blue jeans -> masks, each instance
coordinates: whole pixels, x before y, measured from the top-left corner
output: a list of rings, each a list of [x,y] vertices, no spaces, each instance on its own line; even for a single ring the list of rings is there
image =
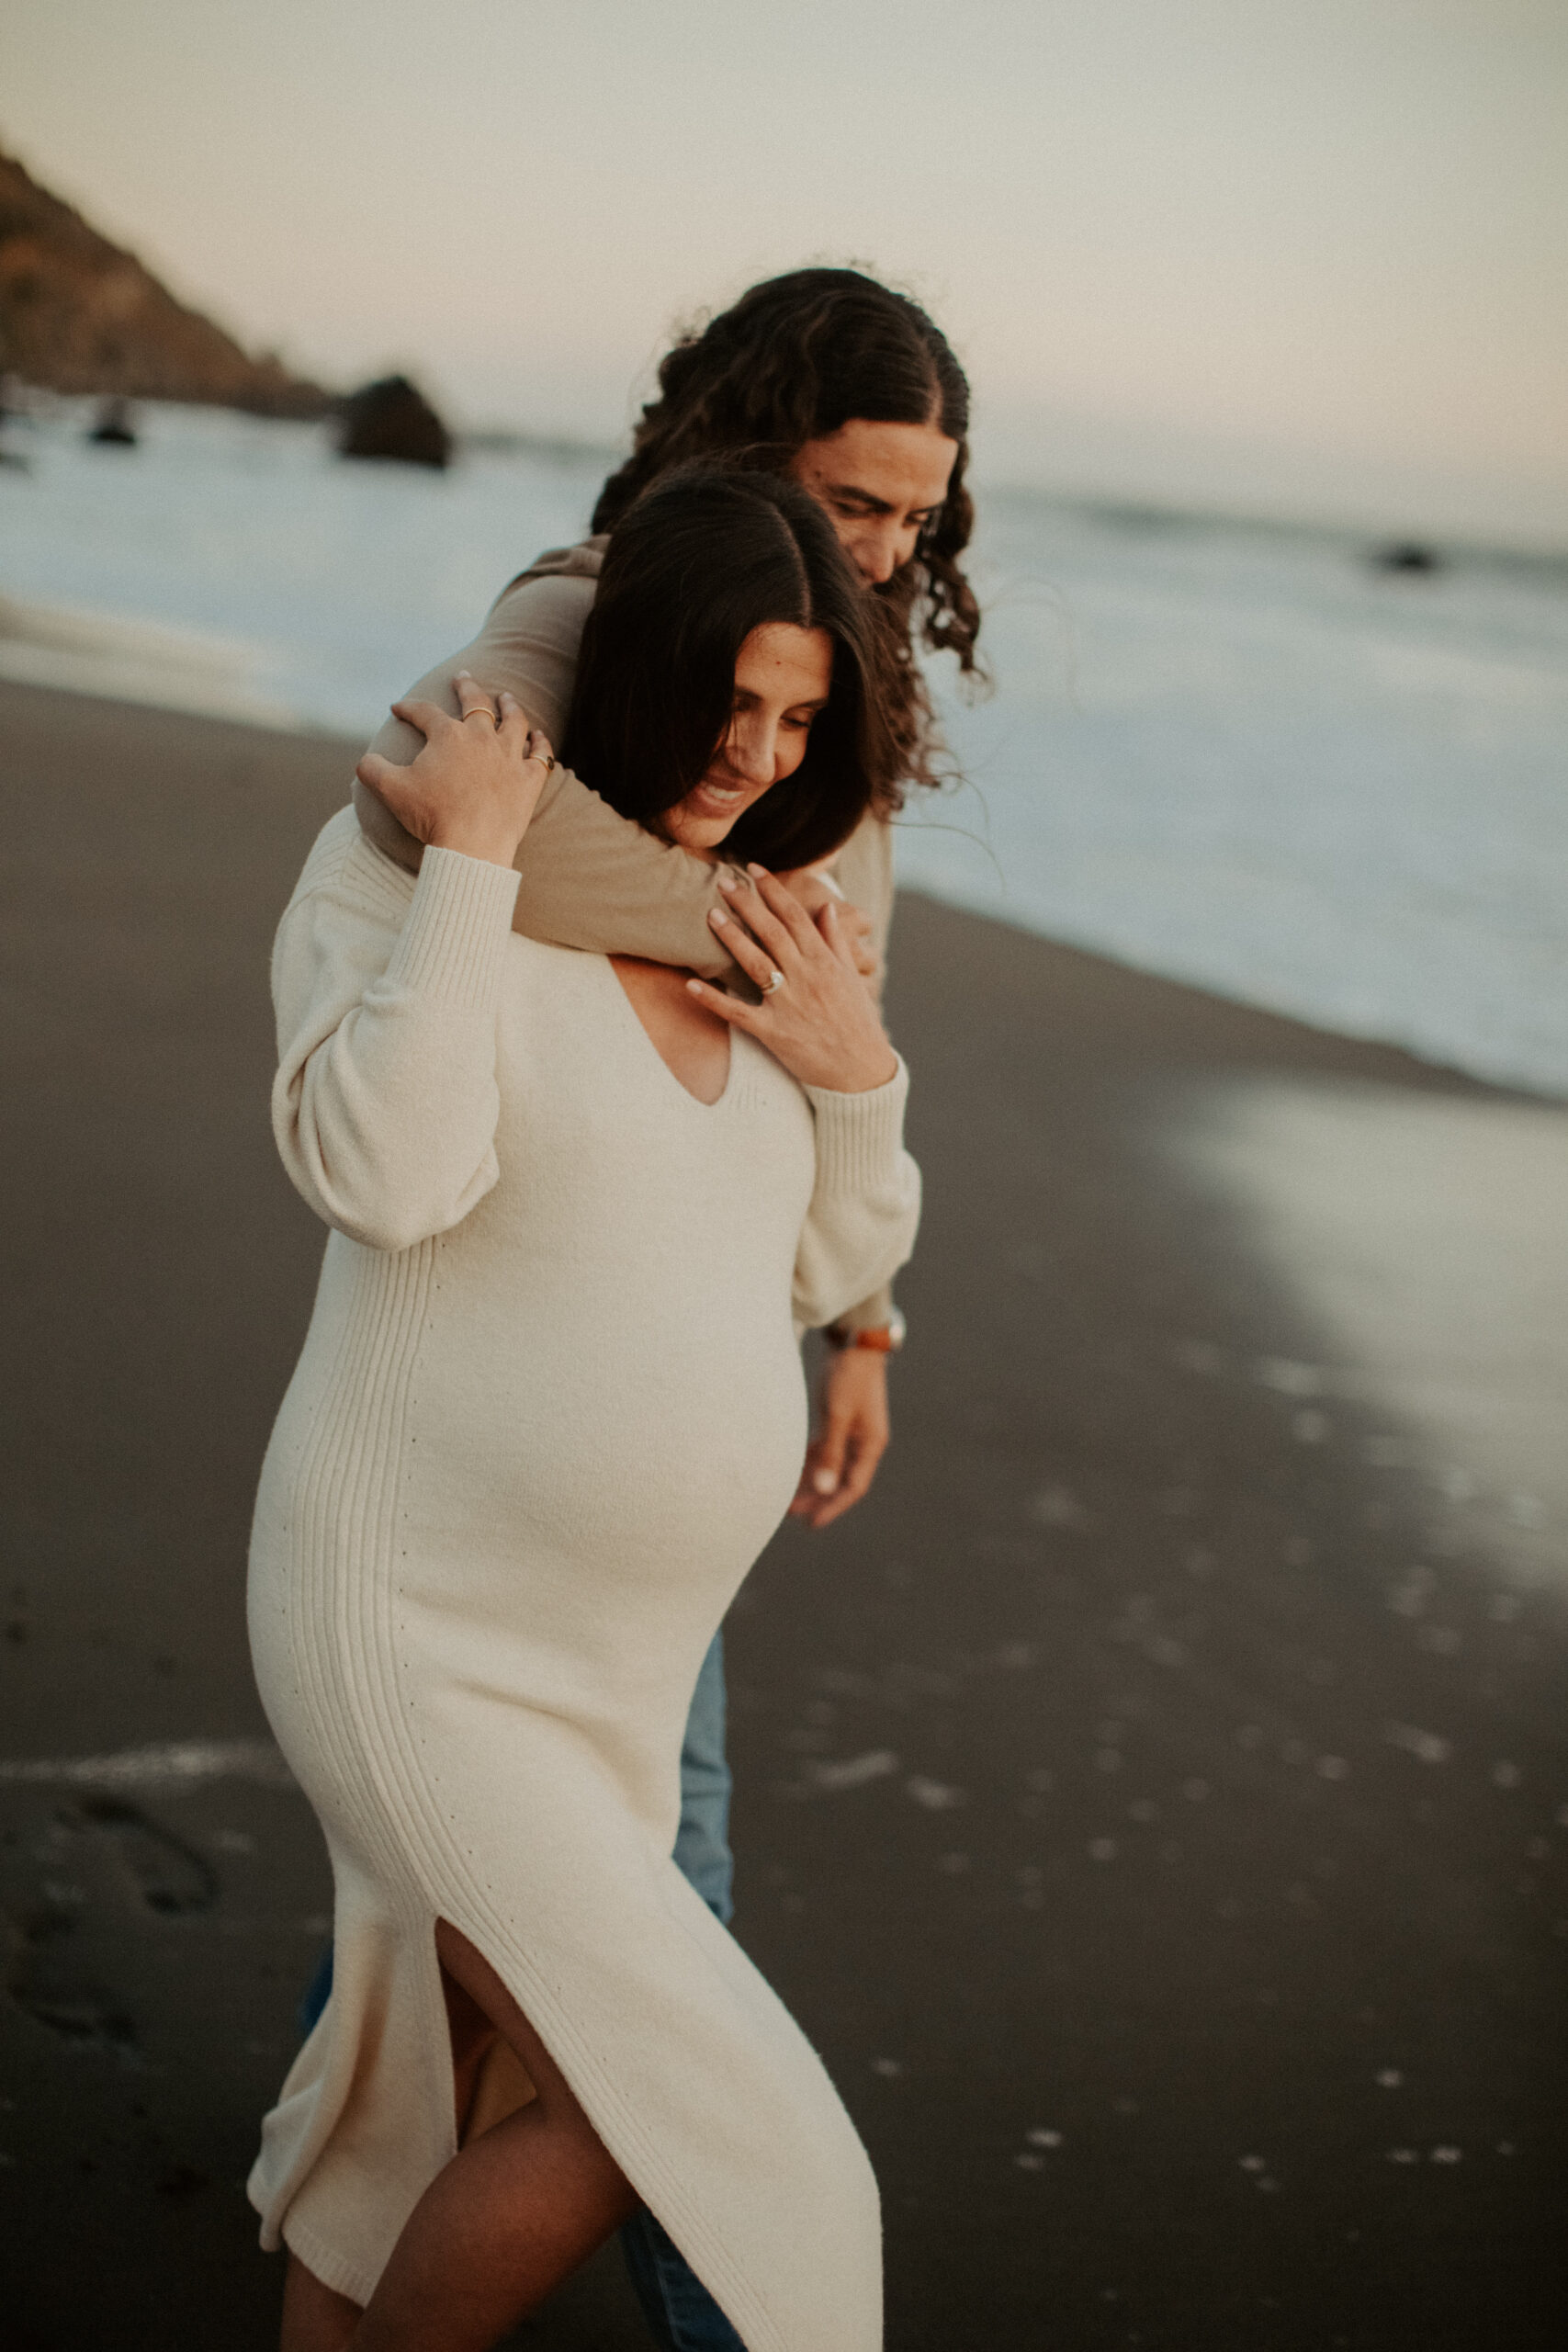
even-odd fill
[[[688,1719],[682,1754],[682,1812],[673,1859],[694,1889],[726,1925],[732,1916],[733,1861],[728,1838],[731,1777],[726,1756],[726,1694],[721,1633],[715,1637],[700,1670]],[[621,2246],[630,2279],[654,2337],[665,2352],[746,2352],[740,2338],[654,2216],[644,2208],[621,2232]]]
[[[726,1756],[726,1698],[722,1635],[717,1634],[702,1663],[688,1719],[682,1754],[682,1811],[673,1860],[696,1891],[726,1925],[732,1916],[733,1861],[728,1838],[731,1777]],[[621,2232],[621,2245],[629,2278],[653,2335],[664,2352],[746,2352],[742,2341],[653,2215],[644,2208]],[[299,2009],[301,2027],[309,2033],[322,2012],[332,1987],[333,1950],[327,1946]]]

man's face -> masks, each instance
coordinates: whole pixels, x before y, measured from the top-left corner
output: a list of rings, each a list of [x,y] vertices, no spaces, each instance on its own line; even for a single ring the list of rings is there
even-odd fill
[[[805,443],[791,460],[790,472],[827,510],[844,549],[868,586],[884,586],[914,554],[919,535],[943,503],[959,445],[932,425],[851,420],[832,435]]]

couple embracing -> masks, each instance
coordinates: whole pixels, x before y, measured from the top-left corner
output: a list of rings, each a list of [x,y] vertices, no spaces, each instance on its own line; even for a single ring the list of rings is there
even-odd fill
[[[324,1829],[336,1884],[331,1989],[266,2123],[251,2186],[266,2244],[288,2247],[283,2352],[482,2352],[617,2229],[652,2332],[672,2352],[873,2352],[881,2342],[878,2199],[863,2150],[810,2045],[731,1938],[720,1620],[784,1515],[824,1525],[866,1491],[886,1437],[886,1363],[901,1329],[886,1285],[914,1244],[919,1179],[901,1140],[907,1079],[876,1001],[892,897],[890,819],[932,757],[919,643],[974,666],[978,615],[965,579],[967,386],[946,342],[918,306],[855,272],[813,268],[761,285],[667,355],[626,463],[604,486],[589,541],[539,560],[502,595],[475,644],[420,684],[361,763],[354,803],[322,831],[281,922],[272,968],[280,1050],[274,1126],[290,1178],[331,1229],[310,1329],[263,1465],[249,1599],[257,1680],[279,1740]],[[821,1427],[810,1442],[797,1336],[830,1332]]]

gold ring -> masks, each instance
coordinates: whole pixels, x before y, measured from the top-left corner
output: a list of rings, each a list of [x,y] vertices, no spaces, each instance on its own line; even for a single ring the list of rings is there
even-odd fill
[[[465,722],[468,719],[478,717],[487,721],[494,729],[498,725],[494,712],[489,708],[477,707],[464,714]]]
[[[763,996],[770,996],[776,992],[785,985],[785,976],[776,968],[773,968],[766,981],[761,984],[761,991]]]

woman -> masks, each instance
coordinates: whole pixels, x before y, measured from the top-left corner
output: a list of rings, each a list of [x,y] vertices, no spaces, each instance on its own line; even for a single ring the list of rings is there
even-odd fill
[[[932,781],[932,731],[917,649],[952,653],[964,676],[976,673],[979,611],[961,565],[974,519],[967,486],[968,386],[948,342],[919,305],[857,271],[810,267],[758,284],[666,354],[627,460],[603,486],[588,542],[541,559],[501,596],[474,644],[425,677],[413,692],[455,710],[457,672],[469,669],[493,693],[508,689],[550,737],[561,740],[585,618],[593,605],[604,537],[637,493],[676,463],[720,452],[791,476],[818,500],[874,607],[895,667],[889,704],[900,755],[866,816],[833,862],[838,887],[868,919],[864,967],[880,978],[893,902],[892,817],[906,782]],[[513,921],[525,935],[719,975],[728,960],[708,920],[720,897],[712,866],[660,842],[558,765],[546,784],[531,827]],[[791,1514],[812,1528],[826,1528],[866,1496],[888,1442],[887,1359],[904,1329],[888,1288],[882,1285],[840,1316],[825,1350],[818,1429],[807,1450]],[[732,1915],[723,1637],[716,1635],[694,1690],[685,1748],[677,1861],[722,1920]],[[639,2215],[626,2232],[626,2253],[639,2296],[664,2352],[733,2352],[732,2335],[654,2223]],[[412,871],[420,848],[363,778],[355,803],[369,837]],[[417,731],[395,719],[376,739],[376,754],[406,763],[421,744]],[[816,876],[790,877],[808,907],[829,895]],[[315,2015],[329,1980],[330,1954],[307,2007]]]
[[[904,1077],[829,908],[818,923],[755,862],[712,918],[757,1001],[689,977],[517,938],[512,908],[550,755],[518,707],[464,682],[459,722],[424,703],[402,706],[429,742],[411,767],[366,770],[425,851],[417,884],[367,842],[345,810],[314,848],[278,933],[276,1134],[295,1184],[332,1227],[312,1327],[264,1466],[253,1547],[251,1620],[259,1685],[280,1742],[323,1822],[336,1879],[334,1992],[267,2121],[252,2186],[268,2243],[291,2248],[284,2352],[474,2352],[493,2342],[641,2203],[650,2209],[752,2352],[871,2352],[880,2340],[876,2196],[862,2150],[808,2045],[673,1862],[682,1736],[694,1681],[725,1606],[792,1496],[806,1419],[793,1321],[827,1323],[908,1256],[919,1184],[900,1141]],[[896,706],[866,607],[818,504],[784,481],[704,472],[656,483],[611,536],[566,738],[606,801],[675,852],[809,863],[829,853],[897,771]],[[462,2144],[481,2062],[499,2035],[537,2096]]]

